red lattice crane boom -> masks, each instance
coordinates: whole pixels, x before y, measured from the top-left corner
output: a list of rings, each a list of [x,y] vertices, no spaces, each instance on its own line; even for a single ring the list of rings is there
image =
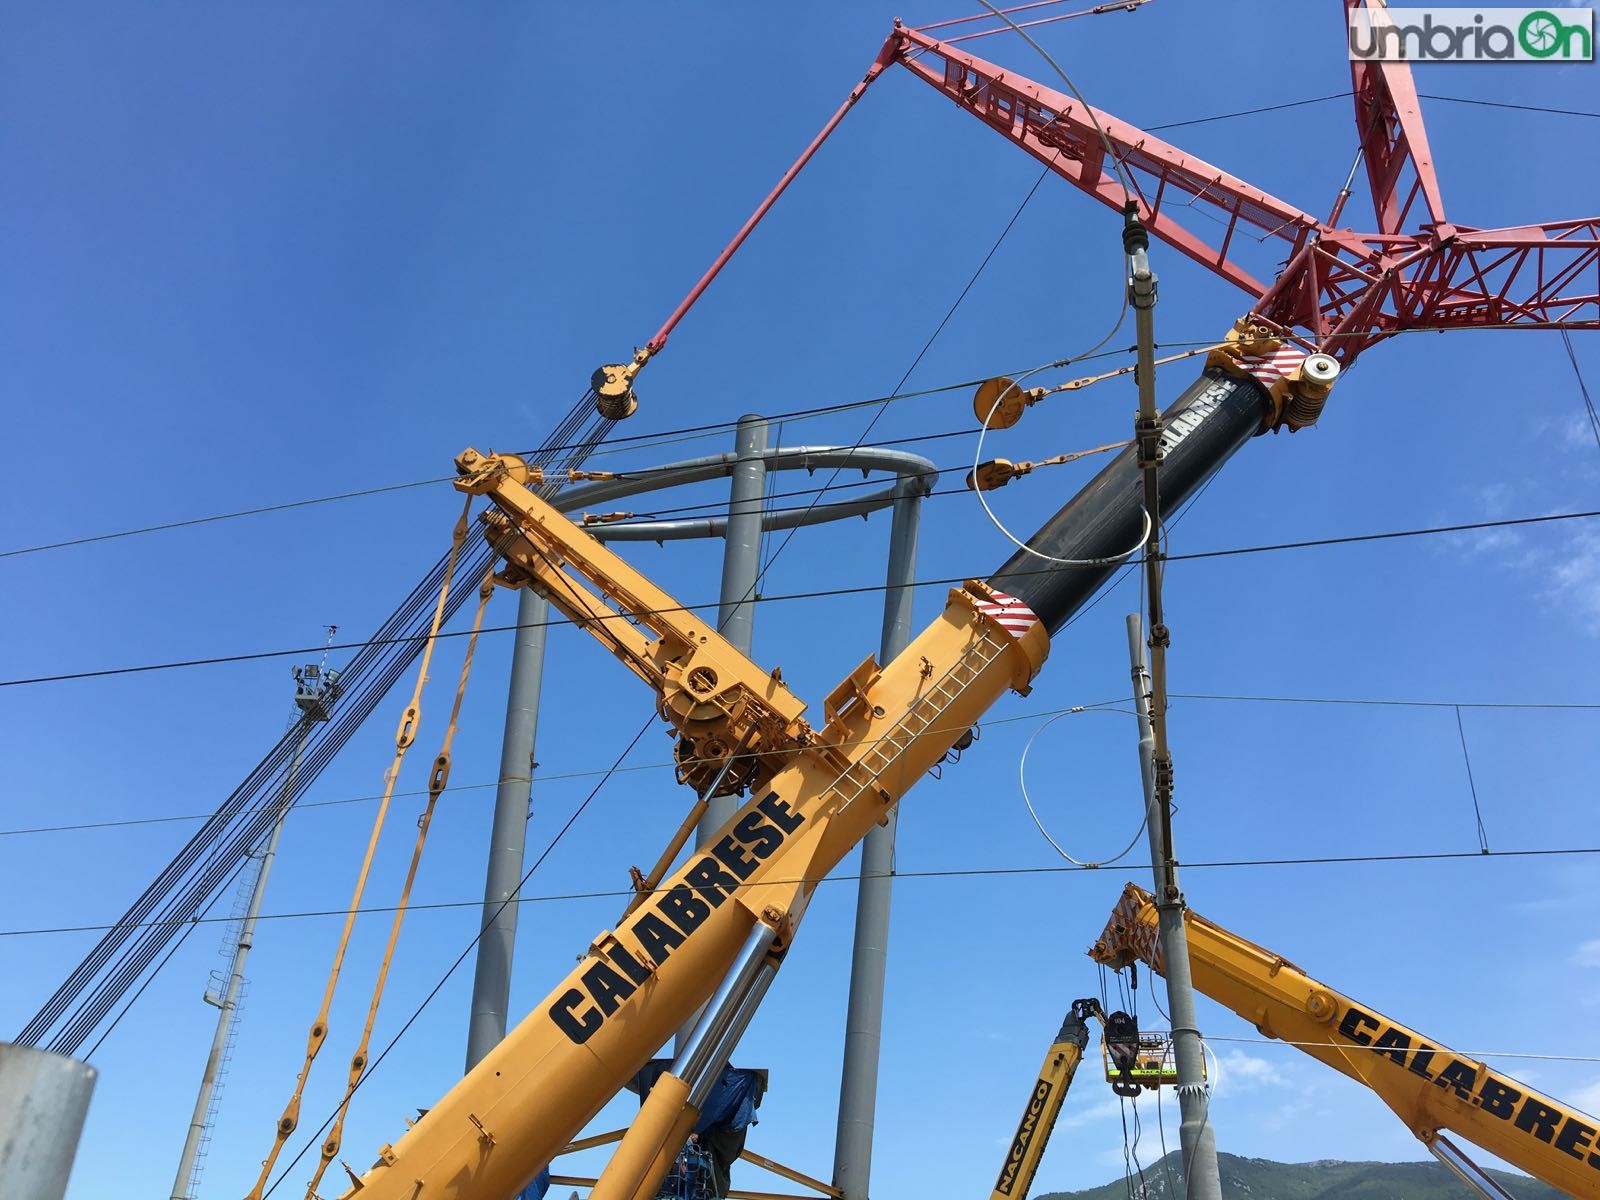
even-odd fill
[[[955,46],[1004,27],[940,40],[928,31],[977,19],[962,18],[916,29],[897,23],[865,77],[641,353],[628,378],[665,344],[674,327],[866,89],[896,63],[1021,148],[1075,187],[1120,212],[1126,199],[1106,146],[1128,176],[1139,216],[1149,233],[1254,297],[1253,316],[1347,366],[1372,344],[1404,330],[1482,328],[1600,329],[1600,216],[1487,230],[1447,221],[1440,188],[1408,63],[1352,61],[1352,89],[1360,153],[1372,199],[1376,228],[1366,232],[1340,225],[1351,188],[1341,189],[1326,221],[1135,126]],[[1253,242],[1274,245],[1282,250],[1278,275],[1269,281],[1242,262],[1237,250]],[[1383,0],[1344,0],[1345,11],[1383,8]],[[1131,6],[1109,3],[1089,12]]]
[[[1256,298],[1252,312],[1347,365],[1376,341],[1403,330],[1483,327],[1600,328],[1600,217],[1485,230],[1448,222],[1409,67],[1404,62],[1352,62],[1352,81],[1361,155],[1373,199],[1377,228],[1367,232],[1339,226],[1347,190],[1325,221],[1135,126],[912,28],[896,27],[887,44],[888,57],[1022,148],[1072,185],[1119,211],[1125,202],[1122,185],[1107,160],[1106,142],[1128,175],[1141,220],[1153,235]],[[1245,237],[1282,244],[1284,265],[1275,281],[1264,282],[1239,261],[1235,249]],[[1197,211],[1214,220],[1221,234],[1195,232]]]

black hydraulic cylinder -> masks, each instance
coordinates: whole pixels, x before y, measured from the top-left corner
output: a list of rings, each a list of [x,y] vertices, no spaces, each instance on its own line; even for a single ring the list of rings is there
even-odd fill
[[[1034,554],[1019,550],[988,581],[993,588],[1023,600],[1053,634],[1092,596],[1141,540],[1144,530],[1142,474],[1134,446],[1127,447],[1026,543]],[[1271,411],[1270,397],[1257,381],[1208,367],[1164,413],[1163,456],[1159,476],[1163,520],[1194,492],[1251,437],[1262,429]]]

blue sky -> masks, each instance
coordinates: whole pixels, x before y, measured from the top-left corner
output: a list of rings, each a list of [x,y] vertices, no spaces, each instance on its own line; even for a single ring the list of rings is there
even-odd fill
[[[595,366],[641,344],[863,72],[894,14],[871,6],[351,5],[9,7],[0,46],[3,388],[12,414],[2,483],[7,548],[444,474],[460,447],[525,447],[564,414]],[[1038,175],[1033,163],[903,74],[877,84],[644,375],[634,433],[869,398],[894,386]],[[1504,702],[1596,702],[1600,532],[1572,524],[1175,564],[1167,577],[1174,692]],[[1374,348],[1341,384],[1317,430],[1249,444],[1173,533],[1174,552],[1596,507],[1600,458],[1555,334],[1420,335]],[[1588,1056],[1600,971],[1587,858],[1189,870],[1195,908],[1459,1050]],[[327,623],[358,637],[374,628],[445,545],[458,500],[442,485],[5,560],[6,677],[318,644]],[[1098,988],[1085,949],[1135,865],[1082,874],[905,878],[896,890],[874,1187],[881,1196],[986,1191],[1038,1058],[1069,1000]],[[1180,850],[1198,861],[1474,849],[1472,804],[1452,710],[1183,701],[1173,707]],[[289,709],[291,658],[0,690],[10,777],[5,828],[210,812],[280,733]],[[1336,4],[1186,6],[1162,0],[1138,12],[1049,27],[1043,39],[1099,107],[1149,125],[1328,94],[1349,86]],[[1098,339],[1117,309],[1121,250],[1115,216],[1055,180],[1046,182],[910,382],[926,388],[1072,355]],[[1126,696],[1125,584],[1059,637],[1032,697],[1002,701],[979,747],[904,804],[897,864],[905,873],[1056,865],[1021,804],[1016,759],[1043,712]],[[220,933],[193,936],[94,1059],[102,1073],[70,1194],[166,1195],[214,1018],[200,1001]],[[736,1059],[772,1071],[753,1149],[828,1177],[855,884],[822,886],[798,946]],[[1448,211],[1462,223],[1489,227],[1600,211],[1592,120],[1424,102]],[[243,1194],[289,1090],[339,922],[311,917],[265,921],[202,1195]],[[1421,1149],[1372,1097],[1284,1047],[1218,1040],[1224,1074],[1214,1116],[1222,1149],[1280,1159],[1421,1157]],[[1470,709],[1464,721],[1491,847],[1600,846],[1592,794],[1600,753],[1593,711]],[[177,823],[0,838],[0,926],[19,929],[111,921],[195,828]],[[1088,713],[1057,722],[1035,745],[1029,783],[1052,832],[1080,857],[1103,858],[1131,837],[1140,805],[1131,716]],[[621,888],[629,863],[649,864],[687,804],[652,733],[529,884],[537,897]],[[1355,149],[1347,101],[1177,130],[1180,145],[1317,213],[1327,210]],[[552,634],[538,759],[550,777],[597,770],[622,750],[651,699],[582,634]],[[460,1073],[470,971],[444,988],[361,1095],[346,1132],[347,1158],[359,1163]],[[758,614],[755,653],[815,702],[878,641],[876,595],[766,605]],[[373,805],[312,808],[290,819],[265,908],[275,915],[343,907]],[[770,568],[768,594],[879,582],[886,518],[799,534]],[[1123,379],[1041,407],[992,452],[1032,459],[1125,437],[1135,394]],[[464,786],[442,805],[414,900],[445,904],[479,897],[492,788]],[[533,1006],[619,906],[607,898],[525,905],[513,1005]],[[1417,72],[1422,92],[1594,110],[1593,67],[1437,66]],[[408,924],[377,1031],[386,1043],[478,928],[475,908],[418,911]],[[1091,1080],[1071,1098],[1037,1188],[1100,1184],[1123,1169],[1121,1123]],[[0,938],[0,1032],[18,1029],[98,936],[82,933]],[[968,496],[928,502],[920,576],[988,575],[1008,549]],[[508,639],[483,644],[456,749],[454,783],[481,786],[496,775]],[[1160,247],[1162,340],[1215,338],[1246,300]],[[361,921],[307,1114],[334,1103],[388,919]],[[316,783],[312,801],[372,796],[381,787],[398,695]],[[716,548],[686,544],[626,552],[687,603],[715,598]],[[1094,465],[1041,472],[996,497],[1005,521],[1030,531],[1086,478]],[[956,390],[888,407],[875,440],[970,428],[969,396]],[[1600,1108],[1600,1062],[1503,1061],[1499,1065],[1555,1095]],[[406,789],[423,787],[462,647],[443,648]],[[585,776],[537,784],[529,845],[545,846],[593,783]],[[417,797],[395,811],[368,902],[387,903],[400,885]],[[783,443],[854,443],[868,419],[859,411],[784,426]],[[720,435],[594,461],[621,468],[725,449]],[[1037,79],[1048,69],[1018,42],[994,37],[980,52]],[[953,486],[971,463],[968,438],[925,443]],[[1252,1028],[1203,1001],[1208,1034],[1250,1039]],[[1145,1111],[1141,1159],[1158,1157],[1157,1119]],[[939,611],[941,588],[918,593],[918,622]],[[1575,336],[1594,389],[1600,354]],[[1181,365],[1162,378],[1169,399],[1192,374]],[[661,505],[717,500],[713,484]]]

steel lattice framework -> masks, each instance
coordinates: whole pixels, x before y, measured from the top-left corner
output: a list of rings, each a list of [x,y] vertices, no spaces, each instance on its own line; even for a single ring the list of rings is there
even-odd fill
[[[1107,143],[1128,177],[1141,218],[1151,234],[1256,298],[1252,313],[1288,330],[1347,364],[1372,344],[1403,330],[1493,327],[1600,328],[1600,217],[1488,230],[1448,221],[1408,63],[1352,61],[1352,86],[1361,157],[1372,197],[1377,229],[1362,232],[1338,225],[1350,190],[1341,191],[1325,221],[1118,118],[972,55],[919,29],[896,27],[876,65],[898,64],[1023,149],[1073,186],[1120,211],[1124,187],[1107,158]],[[1286,264],[1276,280],[1266,283],[1240,264],[1232,252],[1243,236],[1282,244]],[[1220,236],[1195,232],[1197,214],[1219,223]],[[1346,0],[1347,11],[1362,7],[1362,0]]]
[[[921,79],[1080,190],[1121,212],[1126,198],[1117,167],[1126,174],[1138,214],[1151,234],[1254,297],[1253,316],[1347,365],[1373,344],[1404,330],[1482,328],[1600,329],[1600,216],[1487,230],[1448,221],[1410,67],[1406,62],[1352,61],[1352,89],[1360,152],[1372,199],[1376,228],[1365,232],[1339,224],[1351,192],[1347,183],[1324,220],[1136,126],[960,49],[954,43],[1005,31],[1003,27],[941,40],[929,31],[981,19],[969,17],[913,29],[897,22],[867,74],[641,353],[645,358],[659,351],[678,322],[870,84],[895,64]],[[1270,282],[1242,262],[1237,250],[1259,243],[1280,247],[1282,268]],[[1345,13],[1385,10],[1384,0],[1343,0]],[[1221,234],[1195,232],[1199,217]],[[1088,12],[1132,5],[1106,4]]]

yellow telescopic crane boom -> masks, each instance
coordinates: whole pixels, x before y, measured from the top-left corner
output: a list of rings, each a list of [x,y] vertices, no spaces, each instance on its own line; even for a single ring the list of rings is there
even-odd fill
[[[346,1165],[353,1200],[505,1200],[522,1188],[708,999],[694,1031],[654,1087],[591,1194],[591,1200],[649,1200],[786,953],[816,885],[978,721],[1008,688],[1025,694],[1047,655],[1052,632],[1062,627],[1134,551],[1144,531],[1139,463],[1132,447],[1124,449],[988,580],[950,590],[943,612],[887,665],[869,656],[825,698],[820,729],[808,722],[777,671],[762,670],[715,632],[714,625],[683,606],[535,494],[544,475],[518,457],[465,451],[457,460],[458,489],[492,500],[484,534],[506,559],[498,583],[534,589],[597,639],[656,692],[658,712],[677,731],[679,776],[702,796],[648,876],[635,870],[636,893],[615,926],[598,934],[567,978],[361,1175]],[[1277,393],[1257,380],[1246,359],[1211,362],[1164,414],[1162,504],[1179,505],[1254,435],[1279,426],[1285,410]],[[742,791],[750,797],[704,848],[667,874],[707,797]]]
[[[358,1177],[344,1196],[364,1200],[499,1200],[516,1195],[725,980],[673,1071],[662,1076],[594,1192],[595,1197],[653,1195],[662,1170],[680,1146],[729,1047],[786,951],[816,885],[1009,687],[1025,692],[1048,652],[1046,627],[1025,606],[975,580],[952,592],[942,614],[887,666],[868,658],[826,698],[821,730],[800,719],[803,707],[776,675],[758,668],[688,610],[534,493],[540,473],[513,456],[482,456],[470,450],[457,459],[461,490],[488,496],[497,508],[485,531],[506,556],[502,584],[535,587],[657,690],[661,715],[680,731],[680,762],[686,775],[706,774],[705,790],[748,787],[750,798],[702,851],[637,899],[614,928],[600,932],[572,972],[487,1056]]]
[[[1585,1200],[1600,1200],[1600,1131],[1593,1119],[1382,1015],[1310,977],[1287,960],[1186,909],[1185,916],[1194,986],[1256,1026],[1264,1035],[1283,1040],[1373,1090],[1441,1161],[1477,1189],[1497,1198],[1508,1194],[1459,1150],[1445,1133],[1452,1132],[1562,1191]],[[1148,892],[1129,883],[1089,956],[1116,969],[1137,962],[1163,973],[1155,902]]]
[[[1031,1190],[1036,1174],[1069,1089],[1088,1044],[1088,1019],[1092,1016],[1103,1020],[1098,1000],[1088,998],[1074,1001],[1046,1055],[991,1195],[991,1200],[1025,1200]]]

